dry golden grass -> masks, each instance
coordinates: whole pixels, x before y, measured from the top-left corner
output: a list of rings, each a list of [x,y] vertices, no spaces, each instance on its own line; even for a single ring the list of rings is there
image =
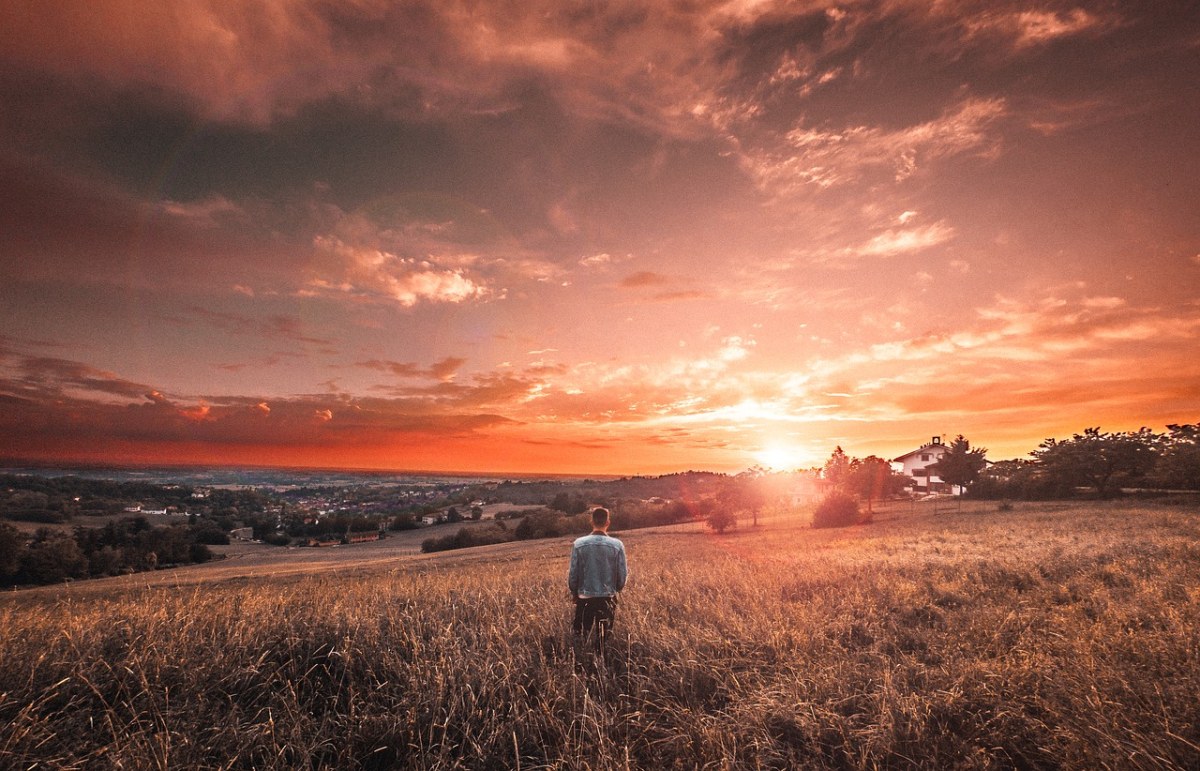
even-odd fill
[[[155,586],[118,581],[7,595],[0,601],[0,764],[4,768],[894,768],[1197,768],[1200,760],[1200,514],[1189,509],[1095,504],[932,514],[906,506],[878,514],[876,524],[852,530],[814,531],[784,513],[759,528],[719,537],[686,528],[624,534],[633,577],[618,612],[617,640],[607,664],[572,654],[564,578],[568,541],[515,544],[430,558],[403,557],[362,568]]]

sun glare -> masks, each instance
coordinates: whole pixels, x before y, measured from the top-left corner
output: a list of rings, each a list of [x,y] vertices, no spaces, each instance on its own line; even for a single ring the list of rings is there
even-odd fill
[[[806,454],[798,448],[783,444],[768,444],[753,455],[757,463],[769,469],[779,471],[786,470],[790,471],[802,467],[807,459]]]

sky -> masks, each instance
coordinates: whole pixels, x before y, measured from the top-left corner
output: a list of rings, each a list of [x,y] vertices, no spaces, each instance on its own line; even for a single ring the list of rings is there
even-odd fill
[[[171,2],[7,0],[0,5],[0,458],[53,462],[238,464],[516,473],[633,474],[818,465],[839,444],[851,455],[895,457],[931,439],[962,434],[995,459],[1025,456],[1047,437],[1200,421],[1200,20],[1195,2],[1035,2],[931,0],[728,2],[197,0]]]

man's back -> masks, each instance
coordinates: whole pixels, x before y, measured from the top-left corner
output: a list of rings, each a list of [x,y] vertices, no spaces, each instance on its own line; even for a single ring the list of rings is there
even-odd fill
[[[627,568],[625,550],[622,541],[605,534],[593,533],[576,539],[572,549],[569,574],[569,589],[576,597],[589,598],[614,596],[624,588],[627,578]]]

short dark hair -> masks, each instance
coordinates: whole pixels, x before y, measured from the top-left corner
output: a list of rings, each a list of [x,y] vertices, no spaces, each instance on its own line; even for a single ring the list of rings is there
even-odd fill
[[[596,507],[591,514],[591,519],[594,527],[609,524],[610,520],[610,512],[605,507]]]

